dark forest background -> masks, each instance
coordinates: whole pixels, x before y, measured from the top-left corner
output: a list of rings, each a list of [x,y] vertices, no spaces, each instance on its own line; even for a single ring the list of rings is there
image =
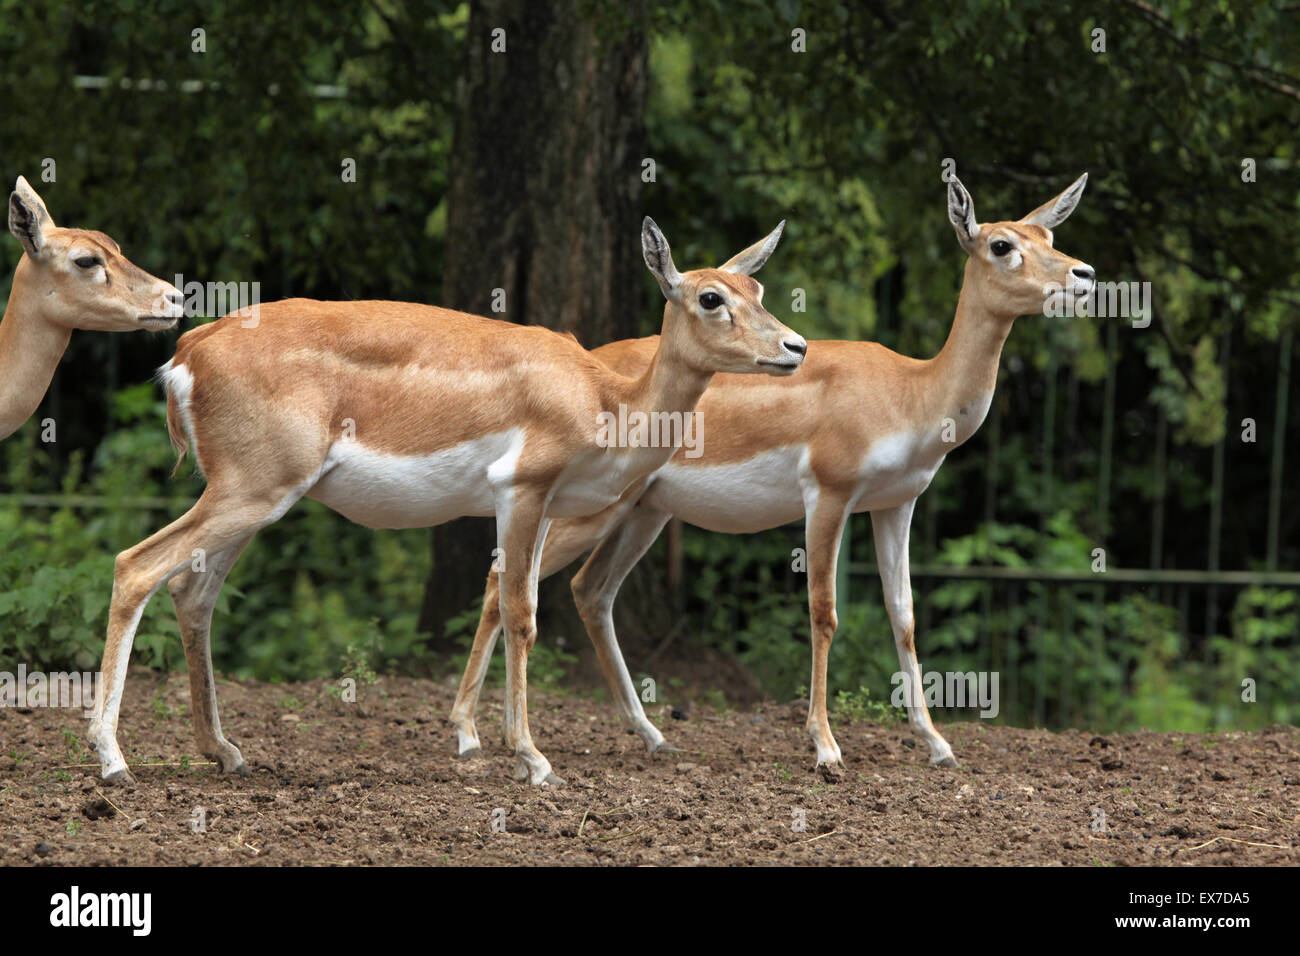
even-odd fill
[[[570,330],[589,346],[658,330],[662,298],[639,260],[639,219],[655,216],[683,268],[716,264],[788,218],[784,240],[763,274],[768,308],[810,338],[875,339],[907,355],[934,355],[951,323],[964,258],[945,215],[944,160],[953,160],[982,220],[1018,218],[1088,171],[1085,199],[1055,238],[1107,280],[1151,282],[1155,315],[1145,330],[1122,320],[1021,318],[1008,341],[990,420],[946,463],[918,506],[912,549],[919,614],[918,647],[926,669],[998,668],[1010,674],[1008,721],[1195,729],[1295,721],[1300,708],[1300,601],[1282,573],[1298,570],[1295,383],[1289,374],[1300,296],[1297,248],[1300,7],[1287,3],[1168,0],[774,3],[477,0],[469,4],[373,0],[303,4],[126,2],[0,3],[0,174],[28,176],[58,222],[108,231],[136,264],[167,279],[260,283],[261,297],[400,298],[488,313],[494,289],[506,290],[506,319]],[[99,661],[114,556],[189,506],[202,482],[188,470],[174,480],[155,368],[169,358],[177,336],[207,315],[166,334],[76,334],[40,412],[0,449],[0,660],[89,668]],[[466,520],[431,531],[368,532],[307,501],[257,539],[230,577],[214,626],[217,669],[271,680],[333,674],[360,653],[378,669],[442,675],[462,662],[492,550],[489,520]],[[727,538],[682,528],[664,536],[626,585],[618,618],[631,665],[680,698],[795,697],[807,681],[805,580],[789,567],[802,527]],[[865,516],[857,516],[830,678],[843,703],[888,696],[895,663]],[[533,680],[559,687],[597,683],[563,573],[547,583]],[[1036,572],[1087,572],[1099,546],[1113,569],[1252,571],[1249,581],[1214,586],[1155,577],[1119,588],[1034,580]],[[137,662],[181,667],[182,651],[168,598],[153,600],[136,641]],[[944,575],[960,568],[1024,568],[1014,584]],[[22,250],[0,240],[0,296]],[[1258,702],[1241,705],[1244,678],[1259,681]],[[42,442],[38,421],[56,419],[58,442]],[[1243,441],[1243,418],[1256,422],[1256,441]]]

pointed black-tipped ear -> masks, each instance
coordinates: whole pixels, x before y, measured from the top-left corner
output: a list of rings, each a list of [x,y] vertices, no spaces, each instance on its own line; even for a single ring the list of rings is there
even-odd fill
[[[680,297],[680,287],[682,279],[672,260],[670,247],[662,232],[654,221],[648,216],[643,220],[642,239],[643,255],[645,263],[658,282],[665,297],[671,301],[678,301]]]
[[[1041,226],[1048,229],[1053,229],[1067,218],[1073,212],[1082,196],[1088,179],[1088,175],[1085,171],[1074,183],[1061,193],[1021,219],[1020,223]]]
[[[22,245],[27,254],[35,258],[39,256],[44,245],[44,231],[54,226],[53,222],[42,200],[24,177],[19,176],[9,200],[9,229]]]
[[[971,196],[955,175],[948,181],[948,216],[953,225],[960,243],[969,252],[973,249],[975,240],[979,232],[979,227],[976,221]]]
[[[758,271],[770,257],[776,248],[784,229],[786,220],[782,220],[775,229],[763,239],[742,251],[719,267],[720,271],[738,274],[751,275]]]

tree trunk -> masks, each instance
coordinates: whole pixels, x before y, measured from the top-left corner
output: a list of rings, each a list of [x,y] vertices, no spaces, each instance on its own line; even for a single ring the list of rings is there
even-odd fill
[[[477,0],[471,6],[449,177],[444,304],[451,308],[572,333],[588,348],[637,334],[637,317],[647,303],[639,249],[641,160],[645,153],[644,121],[648,67],[644,1],[599,6],[584,0]],[[496,538],[492,519],[467,517],[432,530],[432,568],[421,613],[421,629],[433,634],[433,647],[451,648],[444,629],[448,619],[468,609],[482,592]]]

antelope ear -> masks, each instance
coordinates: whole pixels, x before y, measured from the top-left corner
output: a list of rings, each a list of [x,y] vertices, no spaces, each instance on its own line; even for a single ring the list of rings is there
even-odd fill
[[[1067,218],[1074,210],[1082,196],[1089,175],[1085,173],[1070,186],[1056,197],[1034,210],[1019,221],[1023,224],[1041,226],[1048,229],[1053,229]]]
[[[643,220],[642,239],[643,255],[645,263],[658,282],[666,298],[675,302],[680,300],[680,287],[683,279],[672,260],[670,247],[662,232],[654,221],[648,216]]]
[[[763,239],[742,251],[719,267],[720,271],[738,274],[751,275],[758,271],[769,258],[775,249],[783,232],[786,220],[782,220],[774,230]]]
[[[38,257],[45,243],[44,232],[55,225],[40,197],[23,177],[19,176],[9,200],[9,229],[22,245],[27,254],[34,258]]]
[[[968,192],[955,175],[948,181],[948,216],[953,225],[960,243],[968,253],[972,251],[979,229],[974,213],[973,202]]]

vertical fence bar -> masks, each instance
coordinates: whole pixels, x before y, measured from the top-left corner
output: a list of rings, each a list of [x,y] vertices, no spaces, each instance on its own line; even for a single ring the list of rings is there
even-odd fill
[[[1045,636],[1041,628],[1035,650],[1035,667],[1036,673],[1034,695],[1034,718],[1036,727],[1041,727],[1045,725],[1047,669],[1047,658]]]
[[[1164,516],[1167,476],[1167,417],[1164,407],[1160,406],[1157,411],[1156,434],[1155,487],[1153,497],[1151,537],[1149,567],[1155,570],[1161,569],[1163,564],[1163,550]]]
[[[107,393],[109,400],[105,402],[104,412],[105,416],[104,430],[105,434],[111,434],[114,430],[113,409],[111,396],[115,395],[119,387],[120,371],[120,358],[119,343],[121,336],[107,336],[110,353],[107,374]]]
[[[1008,721],[1016,725],[1021,721],[1018,709],[1019,647],[1016,635],[1008,631],[1004,643],[1007,674],[1007,707],[1005,711]],[[1012,585],[1013,603],[1018,604],[1020,595],[1020,585]],[[1031,588],[1026,588],[1027,596],[1032,602]]]
[[[1267,536],[1266,567],[1267,571],[1277,571],[1278,560],[1282,481],[1283,477],[1287,419],[1287,402],[1289,387],[1293,333],[1289,328],[1281,337],[1274,421]]]
[[[841,617],[850,600],[850,592],[849,588],[850,580],[849,567],[850,563],[853,515],[846,516],[837,558],[835,587],[836,591],[835,599]]]
[[[1045,530],[1053,508],[1053,465],[1057,388],[1057,328],[1055,323],[1048,320],[1048,362],[1045,374],[1045,383],[1046,391],[1043,414],[1043,440],[1042,463],[1043,498],[1040,513],[1040,530]]]
[[[1087,713],[1089,725],[1096,725],[1099,706],[1100,676],[1104,657],[1105,637],[1105,614],[1106,610],[1104,586],[1098,585],[1094,587],[1093,597],[1095,624],[1092,635],[1092,659]]]
[[[1062,654],[1060,664],[1061,670],[1057,725],[1063,729],[1070,727],[1072,700],[1072,680],[1074,669],[1074,647],[1073,643],[1075,602],[1078,594],[1078,588],[1070,588],[1070,599],[1066,605],[1065,627]]]
[[[1209,528],[1209,550],[1207,560],[1208,571],[1215,572],[1219,570],[1222,521],[1224,474],[1227,431],[1214,446],[1213,456],[1210,523]],[[1206,621],[1203,652],[1203,661],[1208,666],[1210,658],[1211,638],[1215,633],[1218,614],[1218,588],[1211,584],[1207,590]],[[1226,408],[1229,384],[1232,322],[1228,322],[1223,332],[1220,357],[1223,369],[1225,402]]]
[[[984,511],[983,517],[984,533],[990,536],[996,519],[996,497],[1001,435],[1001,405],[995,392],[992,402],[988,454],[986,463]],[[979,649],[983,659],[982,664],[985,671],[991,670],[990,655],[991,627],[990,623],[993,605],[993,587],[991,581],[984,583],[981,589],[981,620],[978,633]],[[991,564],[991,558],[987,556],[981,560],[986,567]]]
[[[666,556],[666,573],[668,596],[673,610],[679,610],[681,606],[681,585],[684,559],[683,555],[682,526],[680,519],[674,517],[668,522]]]
[[[1098,506],[1100,546],[1105,547],[1110,525],[1109,520],[1110,488],[1111,484],[1116,393],[1116,379],[1117,321],[1108,321],[1106,336],[1106,376],[1104,394],[1101,455],[1098,488]]]
[[[1056,323],[1048,319],[1048,360],[1045,376],[1045,396],[1043,416],[1043,496],[1040,514],[1040,531],[1045,532],[1053,512],[1053,485],[1058,386],[1058,331]],[[1031,587],[1028,592],[1033,603],[1040,637],[1046,630],[1050,621],[1048,588],[1042,588],[1034,601]],[[1014,662],[1018,665],[1019,649]],[[1015,684],[1016,679],[1014,675],[1010,683]]]

